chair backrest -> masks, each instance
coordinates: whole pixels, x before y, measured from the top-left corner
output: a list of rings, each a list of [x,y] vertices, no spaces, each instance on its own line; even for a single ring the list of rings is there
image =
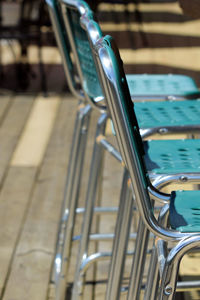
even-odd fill
[[[57,44],[61,55],[65,73],[68,85],[70,90],[74,96],[80,100],[84,100],[84,95],[82,91],[82,89],[80,85],[80,81],[78,77],[76,65],[73,62],[71,54],[72,52],[65,28],[64,23],[62,16],[61,9],[60,5],[57,0],[46,0],[50,16],[51,21],[55,35]]]
[[[122,157],[127,168],[130,174],[135,199],[142,218],[147,227],[156,235],[169,239],[174,238],[174,231],[163,227],[159,225],[157,220],[154,215],[150,194],[155,195],[154,191],[161,200],[164,195],[152,187],[144,162],[144,145],[141,138],[136,117],[134,111],[134,106],[132,102],[123,67],[123,63],[120,57],[118,49],[112,37],[106,36],[98,41],[95,46],[96,52],[96,59],[99,69],[100,77],[102,81],[102,88],[105,95],[106,102],[115,130],[117,139]],[[178,236],[183,237],[182,233],[178,233]]]
[[[61,8],[62,17],[64,21],[64,26],[73,54],[74,62],[75,62],[85,96],[88,101],[105,110],[105,106],[102,103],[103,98],[98,76],[95,65],[90,43],[95,43],[102,35],[101,31],[98,25],[93,29],[93,41],[88,39],[87,31],[85,27],[85,20],[94,20],[94,16],[88,5],[83,1],[57,0]]]

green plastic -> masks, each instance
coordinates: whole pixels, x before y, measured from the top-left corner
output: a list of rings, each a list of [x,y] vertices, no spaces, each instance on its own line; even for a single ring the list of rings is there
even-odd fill
[[[200,191],[178,191],[173,194],[172,193],[172,198],[170,202],[170,224],[172,228],[181,232],[200,232]]]
[[[200,140],[155,140],[143,142],[145,143],[146,152],[145,159],[147,166],[148,171],[150,171],[156,174],[163,174],[186,173],[200,172]]]
[[[112,80],[116,89],[116,94],[120,95],[120,100],[116,100],[116,105],[119,110],[119,104],[123,114],[118,115],[122,122],[114,119],[119,137],[122,130],[124,130],[124,138],[128,135],[131,145],[131,146],[124,141],[124,148],[127,147],[127,153],[129,150],[131,156],[131,151],[133,152],[134,162],[140,174],[144,180],[145,188],[149,184],[148,179],[147,170],[159,174],[194,173],[200,172],[200,140],[170,140],[148,141],[142,142],[138,130],[137,120],[135,116],[125,76],[123,72],[123,65],[120,60],[119,54],[111,37],[107,36],[104,39],[105,43],[104,47],[109,58],[109,68],[106,69],[106,63],[104,66],[104,72],[105,72],[109,82],[109,74],[112,74]],[[170,224],[172,228],[184,232],[200,232],[200,191],[192,191],[182,192],[179,191],[171,194],[170,209]],[[114,112],[114,99],[111,98],[112,107]],[[145,149],[146,154],[144,157],[143,155]],[[108,87],[110,87],[109,83],[107,83]]]
[[[134,107],[140,128],[150,128],[162,126],[172,126],[191,125],[195,125],[200,124],[200,100],[189,100],[187,101],[182,101],[146,102],[136,102]]]
[[[94,20],[94,16],[88,4],[84,1],[80,0],[81,1],[74,1],[73,6],[71,0],[68,6],[66,0],[66,13],[69,19],[74,38],[82,72],[84,79],[84,87],[87,94],[92,98],[102,97],[102,93],[91,49],[86,32],[80,25],[80,13],[78,9],[79,4],[83,6],[88,19],[92,21]],[[196,98],[199,91],[194,81],[190,77],[181,75],[173,75],[169,74],[165,75],[139,74],[137,75],[127,75],[128,85],[132,96],[141,96],[152,97],[160,95],[162,97],[169,95],[174,96],[181,95],[181,97],[192,97]],[[74,72],[70,54],[70,46],[64,29],[62,17],[57,0],[46,0],[47,3],[51,8],[54,13],[55,24],[59,30],[59,39],[61,40],[63,51],[70,69]],[[100,28],[96,22],[95,23],[100,37],[103,35]]]
[[[148,181],[147,172],[145,167],[143,158],[144,152],[143,143],[139,132],[139,128],[136,116],[135,115],[133,107],[134,106],[132,101],[127,83],[126,77],[124,72],[123,63],[120,58],[120,55],[117,47],[112,37],[110,36],[105,36],[104,39],[105,45],[104,45],[111,60],[112,64],[112,72],[115,79],[115,84],[120,95],[121,103],[121,107],[125,114],[124,115],[126,119],[126,125],[128,129],[130,138],[132,142],[132,145],[135,150],[135,153],[139,171],[142,179],[144,188],[148,187]],[[108,76],[109,78],[109,73]]]
[[[88,95],[93,98],[100,97],[102,96],[102,92],[99,81],[94,61],[93,56],[87,35],[86,31],[81,27],[80,22],[80,14],[78,10],[72,9],[66,6],[66,12],[68,15],[70,21],[71,29],[72,30],[77,52],[79,59],[84,81],[84,87]],[[91,11],[86,12],[88,13],[87,17],[93,19],[93,15]]]
[[[192,78],[185,75],[165,74],[158,75],[156,74],[137,74],[133,75],[127,75],[127,79],[130,92],[133,97],[140,96],[160,96],[167,95],[172,97],[175,96],[179,96],[187,98],[187,97],[191,98],[192,97],[196,98],[198,94],[200,96],[199,90],[196,84]]]

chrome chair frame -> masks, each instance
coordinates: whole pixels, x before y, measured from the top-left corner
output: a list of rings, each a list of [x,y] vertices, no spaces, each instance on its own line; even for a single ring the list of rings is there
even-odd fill
[[[137,241],[141,241],[141,236],[144,237],[148,230],[165,241],[179,242],[179,244],[174,248],[170,254],[172,258],[168,257],[170,268],[172,260],[174,262],[176,257],[180,258],[184,254],[190,249],[200,245],[200,234],[186,233],[179,232],[165,227],[162,223],[158,222],[154,215],[151,199],[167,202],[170,200],[170,195],[164,194],[152,186],[149,177],[146,177],[142,170],[144,166],[136,151],[135,147],[140,147],[137,144],[132,132],[131,132],[132,117],[128,111],[128,106],[130,109],[130,95],[126,94],[128,104],[125,103],[126,99],[122,99],[117,85],[126,85],[124,77],[121,77],[121,83],[119,83],[119,78],[116,78],[117,75],[113,72],[112,63],[108,49],[109,37],[101,40],[96,44],[96,49],[98,56],[100,71],[104,80],[104,92],[106,96],[107,105],[109,110],[115,127],[118,144],[125,164],[129,172],[132,184],[133,192],[141,218],[138,234],[137,233],[136,249],[133,266],[131,282],[135,285],[137,291],[138,285],[133,274],[137,270],[138,258],[147,250],[144,244],[141,246]],[[166,276],[164,276],[160,299],[173,299],[175,285],[171,286],[170,292],[168,287],[165,286],[166,280]],[[138,299],[133,297],[133,288],[130,286],[129,294],[127,299]],[[119,295],[118,291],[114,297],[106,298],[110,300],[118,299]],[[177,269],[178,262],[172,272],[174,280]],[[135,127],[134,132],[135,135],[139,134],[139,129]],[[164,298],[163,293],[166,289],[167,288],[166,298]],[[168,264],[166,264],[166,268],[164,272],[168,274],[166,270]],[[146,240],[147,239],[142,239],[144,243]],[[119,242],[116,236],[116,240]]]
[[[79,256],[80,257],[86,256],[89,239],[90,227],[90,223],[92,218],[91,215],[94,209],[94,196],[92,197],[90,192],[90,188],[92,191],[94,180],[89,181],[88,187],[88,192],[86,198],[86,207],[88,203],[88,205],[85,209],[87,217],[89,216],[85,224],[88,224],[83,226],[83,231],[81,237],[82,240],[80,249]],[[184,183],[184,181],[190,180],[196,183],[200,183],[199,182],[200,177],[196,174],[174,174],[170,176],[162,175],[154,177],[152,173],[152,178],[156,180],[156,185],[158,186],[161,184],[160,181],[165,185],[166,185],[178,178],[180,182]],[[184,132],[191,133],[193,130],[197,132],[199,131],[199,126],[196,127],[192,125],[193,126],[188,126],[161,128],[156,128],[144,130],[141,130],[145,137],[147,137],[153,133],[177,133]],[[86,30],[88,34],[91,43],[93,46],[95,42],[93,39],[94,35],[96,38],[97,34],[95,31],[95,27],[93,21],[87,20],[86,16],[81,18],[81,24]],[[74,283],[75,281],[75,286],[73,290],[75,294],[79,293],[79,295],[82,294],[82,289],[81,278],[80,274],[78,270],[82,269],[82,264],[86,264],[81,259],[79,262],[79,266],[76,273]],[[106,138],[101,136],[98,140],[99,144],[111,152],[113,151],[117,157],[120,162],[121,160],[119,153],[116,155],[116,150],[111,145],[106,143]],[[90,174],[90,178],[97,176],[99,168],[96,169],[96,175],[93,175],[95,171],[93,167]],[[68,2],[67,0],[63,0],[64,4]],[[90,204],[93,207],[88,208]],[[115,272],[115,275],[121,273]],[[117,259],[119,262],[119,255]],[[79,287],[79,292],[78,289],[77,284]],[[84,228],[88,228],[87,230]],[[97,141],[97,135],[96,138]],[[90,213],[87,212],[90,211]]]
[[[63,277],[60,272],[61,268],[61,263],[64,259],[63,255],[60,253],[68,253],[67,257],[71,256],[70,255],[70,247],[72,239],[72,232],[69,233],[68,238],[62,240],[62,237],[66,235],[66,224],[74,224],[75,212],[77,205],[78,193],[80,181],[80,175],[82,170],[85,147],[85,141],[83,141],[82,152],[82,156],[77,161],[81,163],[74,167],[72,162],[69,168],[73,174],[68,173],[68,181],[66,186],[66,190],[65,203],[62,210],[64,212],[61,223],[60,228],[62,228],[59,235],[60,236],[58,246],[62,241],[64,244],[60,250],[56,251],[57,255],[55,260],[56,262],[56,277]],[[67,46],[64,40],[65,47],[60,41],[64,37],[60,36],[57,23],[54,27],[54,30],[57,31],[57,38],[59,47],[61,51],[66,72],[68,80],[70,81],[70,74],[68,66],[66,63],[66,58],[63,50]],[[87,99],[91,106],[98,106],[102,112],[103,110],[104,112],[105,106],[99,105],[101,99],[97,99],[97,102],[93,101],[85,92],[83,88],[81,91],[81,95],[84,100]],[[173,131],[172,128],[156,128],[150,129],[144,131],[144,136],[148,136],[156,132],[163,133]],[[67,26],[67,21],[65,17],[64,22],[68,31],[70,42],[75,60],[77,62],[79,61],[78,56],[76,56],[76,51],[75,46],[73,40],[72,34],[69,33],[70,29],[69,24]],[[199,131],[193,126],[186,127],[177,128],[178,131],[191,133],[189,132]],[[80,65],[81,64],[77,63],[76,68],[80,78],[80,82],[83,87],[84,85],[84,79],[81,73]],[[84,7],[80,3],[79,10],[83,16],[85,16],[86,12]],[[95,36],[93,31],[92,37],[94,38],[93,43],[94,43],[100,38],[97,31]],[[80,152],[79,144],[75,144],[78,146],[72,148],[72,152],[79,154],[78,148]],[[79,4],[79,1],[66,1],[72,5],[76,5],[75,2]],[[73,182],[78,183],[76,187],[68,182]],[[78,138],[74,138],[78,143],[80,137]],[[88,105],[86,111],[91,110]],[[61,4],[67,2],[65,1],[60,1]],[[65,257],[65,262],[70,260]],[[85,125],[83,125],[82,129],[85,129]],[[68,244],[66,251],[65,245]],[[70,188],[73,186],[70,194]],[[83,27],[84,25],[84,17],[83,18]],[[101,136],[105,133],[102,131]],[[77,149],[77,151],[73,151],[73,149]],[[72,227],[67,225],[69,229]],[[113,153],[116,150],[113,148]],[[55,15],[54,17],[54,24],[55,22]],[[73,90],[73,83],[72,85],[72,92]],[[78,131],[80,135],[81,131]],[[71,201],[72,204],[68,203]],[[74,159],[76,156],[74,154]],[[77,163],[76,160],[74,163]],[[51,14],[53,13],[51,10]],[[69,161],[73,161],[73,159]]]
[[[63,21],[59,12],[59,8],[56,1],[52,0],[46,0],[57,43],[61,55],[68,86],[72,94],[78,101],[78,105],[73,134],[70,154],[65,189],[64,200],[62,205],[60,222],[57,235],[56,252],[53,274],[53,279],[56,283],[60,275],[61,261],[62,246],[64,242],[63,238],[65,229],[65,224],[69,216],[69,208],[71,203],[76,203],[78,198],[81,181],[81,175],[83,167],[83,160],[84,160],[86,144],[91,112],[91,105],[86,103],[85,96],[81,87],[78,78],[76,68],[71,58],[68,40],[63,38],[67,35],[64,34],[65,30]]]

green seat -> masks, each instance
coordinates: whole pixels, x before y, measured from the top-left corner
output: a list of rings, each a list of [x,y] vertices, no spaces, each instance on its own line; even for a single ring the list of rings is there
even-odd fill
[[[145,159],[147,170],[152,172],[156,174],[173,174],[174,172],[179,173],[196,173],[200,172],[200,140],[189,140],[183,139],[185,140],[156,140],[148,141],[144,142],[146,155],[145,154]]]
[[[171,99],[177,98],[181,99],[188,98],[196,98],[200,96],[199,91],[193,79],[185,75],[165,74],[158,75],[154,74],[139,74],[133,75],[131,74],[126,76],[131,96],[133,100],[149,98],[152,97],[152,99],[163,99],[164,95],[166,100]]]
[[[93,21],[94,17],[93,12],[85,1],[73,1],[73,4],[59,0],[45,0],[49,3],[56,5],[56,3],[63,5],[66,14],[74,44],[77,57],[74,58],[78,62],[77,67],[82,75],[82,84],[84,88],[85,95],[94,103],[99,104],[99,100],[103,98],[98,76],[91,49],[91,41],[93,37],[89,36],[87,30],[84,25],[84,17],[82,22],[82,26],[80,26],[80,17],[84,15],[78,10],[84,10],[87,19]],[[184,75],[160,74],[162,75],[148,74],[130,74],[126,76],[131,94],[133,100],[141,99],[145,100],[158,99],[156,100],[179,99],[194,99],[200,97],[199,89],[193,79]],[[101,29],[95,21],[93,24],[95,29],[94,33],[94,39],[101,38],[102,34]],[[98,31],[98,37],[96,36]]]
[[[200,100],[194,101],[183,101],[175,102],[177,101],[154,102],[148,102],[148,104],[144,102],[136,102],[134,107],[140,128],[150,128],[162,126],[170,126],[191,125],[195,125],[200,124]]]
[[[170,224],[172,228],[181,232],[200,232],[200,191],[178,191],[173,193],[171,198],[170,205]]]

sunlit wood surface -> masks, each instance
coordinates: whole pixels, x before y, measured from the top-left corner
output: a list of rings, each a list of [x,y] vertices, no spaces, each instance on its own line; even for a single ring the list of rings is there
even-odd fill
[[[54,300],[55,291],[51,276],[61,205],[63,198],[73,128],[77,107],[77,101],[68,93],[57,93],[49,92],[45,98],[42,91],[37,94],[18,94],[8,91],[2,90],[0,96],[0,245],[0,299],[5,300]],[[141,25],[134,20],[135,5],[127,5],[128,17],[124,13],[125,8],[121,5],[114,6],[102,4],[99,8],[99,17],[104,33],[109,33],[116,37],[127,72],[141,73],[145,72],[160,73],[176,72],[193,76],[199,86],[200,56],[200,20],[183,19],[181,11],[177,3],[171,4],[140,4],[139,8],[145,20]],[[122,167],[106,153],[105,162],[105,169],[103,177],[103,205],[117,205],[118,201],[122,175]],[[95,286],[90,284],[93,279],[93,272],[88,272],[88,283],[85,290],[85,299],[89,300],[95,293],[95,299],[104,299],[105,283],[108,273],[108,260],[98,264]],[[83,179],[80,196],[80,206],[84,205],[85,195],[95,127],[98,113],[94,113],[92,117]],[[181,275],[196,276],[200,274],[200,267],[199,255],[185,258],[185,264],[181,269]],[[58,49],[45,46],[42,50],[43,63],[57,65],[61,62]],[[109,216],[100,220],[100,231],[109,233],[113,232],[115,224],[115,216]],[[2,42],[2,62],[4,67],[8,66],[13,63],[13,56],[7,43]],[[29,53],[29,61],[33,64],[38,64],[37,46],[30,46]],[[102,242],[98,245],[100,250],[109,251],[112,245],[107,242]],[[200,299],[199,293],[185,294],[185,299]],[[77,243],[73,248],[74,256],[70,274],[73,274],[73,270],[76,259]],[[19,54],[19,48],[17,42],[11,41],[17,57]],[[131,259],[126,266],[126,284],[130,269]],[[54,75],[49,72],[46,77]],[[134,247],[130,242],[130,250]],[[81,218],[76,224],[81,224]],[[172,20],[166,21],[167,16]]]

